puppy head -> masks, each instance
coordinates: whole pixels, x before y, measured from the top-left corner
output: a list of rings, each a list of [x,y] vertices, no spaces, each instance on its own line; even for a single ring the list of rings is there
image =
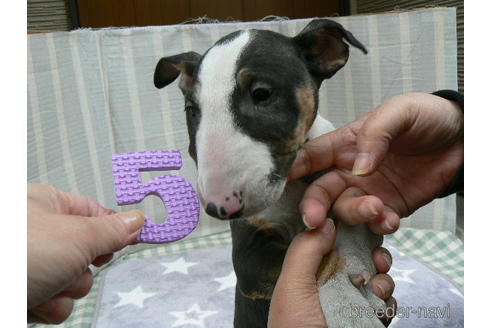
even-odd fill
[[[344,40],[366,53],[365,47],[338,23],[324,19],[311,21],[296,37],[290,38],[274,32],[263,30],[250,30],[234,32],[221,39],[202,56],[196,53],[190,52],[160,59],[154,74],[154,84],[159,89],[171,83],[181,74],[179,85],[185,98],[185,109],[190,142],[188,151],[198,166],[198,189],[202,203],[208,214],[221,219],[228,219],[251,216],[271,205],[279,199],[284,189],[290,167],[316,116],[318,101],[317,91],[323,80],[332,77],[346,62],[350,53]]]

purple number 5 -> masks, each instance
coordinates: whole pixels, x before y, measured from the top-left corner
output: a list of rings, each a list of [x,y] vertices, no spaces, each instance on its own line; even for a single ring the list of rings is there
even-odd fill
[[[181,239],[191,233],[197,225],[200,212],[198,198],[192,185],[182,177],[170,174],[156,177],[145,184],[141,181],[140,171],[175,170],[179,170],[182,165],[182,159],[179,150],[159,150],[155,151],[131,152],[112,155],[112,165],[117,204],[122,205],[138,203],[150,194],[155,194],[163,200],[168,213],[168,219],[163,224],[155,224],[146,215],[145,222],[137,241],[151,243],[169,242]]]

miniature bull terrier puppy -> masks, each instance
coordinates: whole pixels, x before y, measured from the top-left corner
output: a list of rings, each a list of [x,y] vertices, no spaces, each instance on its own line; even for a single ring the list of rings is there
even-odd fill
[[[203,56],[193,51],[160,59],[155,70],[154,83],[157,88],[164,88],[180,76],[179,87],[184,95],[186,117],[189,136],[189,153],[196,163],[198,172],[197,187],[201,202],[208,214],[218,219],[230,221],[233,247],[233,263],[237,278],[234,323],[235,328],[266,327],[271,296],[280,271],[287,248],[294,236],[305,229],[298,206],[308,183],[300,180],[287,184],[288,173],[299,149],[306,141],[333,130],[333,125],[317,114],[319,88],[324,80],[329,78],[345,65],[349,56],[349,47],[344,41],[366,53],[365,47],[348,31],[336,22],[326,19],[312,20],[297,36],[291,38],[271,31],[251,29],[232,33],[219,40]],[[354,285],[350,279],[365,271],[375,274],[371,251],[382,243],[382,237],[373,234],[366,225],[350,226],[338,221],[336,247],[324,260],[318,274],[320,302],[329,328],[367,327],[384,327],[373,311],[384,309],[384,302],[375,295],[369,285]]]

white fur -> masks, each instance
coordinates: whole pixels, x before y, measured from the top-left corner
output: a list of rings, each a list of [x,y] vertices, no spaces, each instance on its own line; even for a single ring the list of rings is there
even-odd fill
[[[227,205],[239,208],[237,203],[225,202],[226,197],[232,198],[232,193],[243,191],[244,201],[247,205],[245,213],[258,211],[263,205],[255,203],[253,199],[263,199],[267,201],[272,198],[278,198],[282,192],[284,185],[270,186],[267,177],[274,167],[270,152],[266,145],[256,141],[240,131],[234,122],[230,108],[230,97],[236,84],[235,74],[239,57],[250,40],[250,31],[246,30],[242,32],[235,38],[225,43],[212,47],[205,56],[198,72],[198,81],[199,87],[197,96],[201,110],[201,120],[196,137],[196,144],[198,163],[198,188],[201,195],[205,197],[205,204],[212,202],[233,212]],[[257,197],[257,192],[264,193],[264,197]],[[247,190],[254,186],[256,190]],[[251,193],[256,196],[250,198]]]
[[[323,134],[333,131],[335,128],[332,123],[324,118],[320,115],[318,114],[315,119],[315,120],[308,133],[308,136],[310,140],[318,137]]]

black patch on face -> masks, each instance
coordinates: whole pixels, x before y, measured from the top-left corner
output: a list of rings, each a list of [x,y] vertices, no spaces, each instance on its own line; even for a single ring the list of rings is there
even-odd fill
[[[296,94],[297,89],[317,85],[317,81],[310,75],[304,58],[298,46],[292,39],[271,31],[261,30],[251,30],[250,41],[241,54],[238,60],[235,75],[242,69],[248,69],[248,76],[245,83],[237,83],[232,93],[229,101],[234,123],[245,134],[269,147],[275,167],[268,177],[271,183],[277,183],[286,177],[291,165],[295,158],[296,152],[292,147],[287,147],[287,141],[292,138],[298,123],[301,109]],[[194,96],[197,77],[201,63],[208,53],[208,50],[202,57],[194,72],[193,85],[185,96],[185,107],[189,138],[189,154],[197,163],[196,144],[196,134],[200,122],[201,114],[200,108]],[[229,42],[237,37],[242,31],[236,31],[217,41],[215,45],[219,45]],[[315,99],[315,112],[317,108],[318,98],[317,92],[313,92]]]
[[[295,157],[295,151],[286,147],[286,141],[292,138],[299,121],[300,109],[296,94],[296,89],[314,84],[298,48],[293,44],[291,39],[275,32],[254,29],[251,33],[251,39],[239,58],[236,70],[236,77],[240,70],[247,69],[248,77],[245,82],[236,84],[230,100],[234,122],[243,133],[268,146],[272,154],[276,169],[270,175],[270,181],[275,182],[285,177]]]

